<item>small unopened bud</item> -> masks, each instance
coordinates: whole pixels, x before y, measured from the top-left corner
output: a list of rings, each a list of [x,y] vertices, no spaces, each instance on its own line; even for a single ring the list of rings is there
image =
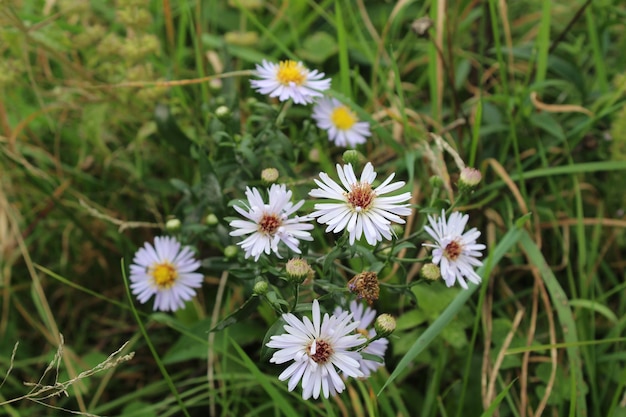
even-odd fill
[[[376,319],[374,324],[374,328],[378,336],[384,337],[389,335],[395,330],[396,326],[396,321],[392,315],[386,314],[380,314]]]
[[[291,258],[287,263],[285,267],[286,272],[287,276],[292,283],[299,284],[304,284],[313,279],[315,273],[314,271],[305,259],[299,258]]]
[[[181,226],[181,221],[176,218],[172,218],[166,221],[166,229],[171,232],[174,232],[179,230]]]
[[[402,225],[394,223],[391,227],[393,235],[397,237],[402,236],[404,232],[404,228]]]
[[[461,170],[458,184],[460,192],[470,192],[475,190],[482,179],[482,176],[479,170],[471,167],[466,167]]]
[[[424,264],[420,271],[420,275],[425,279],[430,281],[434,281],[440,279],[441,277],[440,268],[436,265],[432,263]]]
[[[230,259],[235,257],[237,255],[238,251],[238,247],[234,245],[229,245],[224,248],[224,255],[225,257]]]
[[[211,213],[212,214],[208,214],[205,219],[206,224],[210,226],[214,226],[218,224],[219,223],[219,219],[218,218],[215,214]]]
[[[265,168],[267,169],[263,169],[261,173],[261,177],[262,181],[268,184],[272,184],[272,183],[276,182],[279,176],[279,171],[275,168]]]
[[[319,152],[316,148],[314,148],[310,150],[308,156],[309,161],[312,162],[316,163],[320,161],[320,157]]]
[[[442,178],[438,176],[431,176],[429,179],[429,181],[430,185],[434,188],[441,188],[444,186],[444,182]]]
[[[221,91],[223,84],[221,79],[213,79],[209,81],[208,85],[210,90],[215,93]]]
[[[260,296],[265,295],[268,291],[269,287],[267,282],[265,281],[260,281],[256,282],[253,288],[253,293]]]
[[[214,112],[218,119],[223,120],[227,119],[230,115],[231,113],[230,109],[226,106],[222,105],[222,106],[217,107]]]
[[[360,162],[360,156],[358,151],[354,150],[346,150],[343,154],[342,158],[346,164],[350,164],[355,165]]]
[[[357,296],[358,299],[365,299],[370,304],[379,298],[379,293],[380,291],[378,281],[378,275],[374,272],[363,272],[356,275],[348,282],[348,289]]]

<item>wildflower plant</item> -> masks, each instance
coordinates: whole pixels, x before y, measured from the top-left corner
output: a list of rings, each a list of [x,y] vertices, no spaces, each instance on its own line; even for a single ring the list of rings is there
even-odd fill
[[[301,61],[264,62],[257,64],[250,83],[253,90],[265,96],[246,101],[244,113],[216,100],[209,128],[213,144],[205,147],[189,139],[189,149],[199,162],[201,182],[190,186],[177,180],[174,184],[186,197],[167,230],[185,242],[195,242],[209,254],[198,253],[200,261],[192,261],[185,247],[180,265],[174,254],[182,248],[174,238],[157,238],[155,250],[147,244],[139,251],[131,268],[132,289],[141,303],[156,294],[155,310],[173,311],[181,307],[200,284],[200,274],[229,274],[229,286],[239,287],[248,298],[211,327],[216,332],[235,323],[249,320],[262,303],[273,311],[275,323],[264,330],[265,336],[260,357],[266,359],[264,371],[276,372],[288,391],[300,390],[302,398],[315,400],[341,394],[354,379],[365,381],[386,365],[396,326],[392,311],[384,311],[384,302],[398,292],[416,300],[415,285],[443,285],[435,280],[440,273],[448,287],[457,282],[463,288],[469,288],[466,280],[478,285],[482,279],[476,272],[484,246],[476,241],[481,235],[475,228],[464,231],[470,217],[455,210],[460,201],[471,197],[471,192],[460,193],[456,202],[439,199],[444,189],[444,178],[439,178],[428,207],[414,205],[415,180],[403,164],[375,164],[369,160],[365,144],[379,140],[371,131],[369,123],[359,121],[354,110],[323,94],[331,88],[330,79],[316,69],[308,69]],[[343,157],[329,152],[328,139],[340,147],[362,146],[365,153],[349,150]],[[428,267],[412,282],[406,278],[407,264],[417,262]],[[479,172],[465,169],[461,180],[467,182],[470,172],[473,189],[478,186]],[[328,153],[305,161],[312,149]],[[287,102],[304,105],[313,103],[312,109],[287,106]],[[171,295],[165,291],[170,287],[177,290]],[[415,259],[421,249],[423,257]],[[424,253],[422,246],[433,251]]]

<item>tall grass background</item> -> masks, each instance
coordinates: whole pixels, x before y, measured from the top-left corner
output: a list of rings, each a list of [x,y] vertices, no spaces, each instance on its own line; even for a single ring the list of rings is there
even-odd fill
[[[626,305],[624,215],[626,172],[626,6],[620,0],[576,1],[370,1],[366,0],[284,1],[0,0],[0,382],[0,414],[12,416],[58,415],[195,416],[626,416],[624,332]],[[435,284],[412,289],[418,304],[390,292],[376,306],[399,319],[383,369],[367,380],[351,382],[345,393],[327,400],[304,401],[277,379],[278,371],[261,353],[264,335],[277,316],[262,302],[243,320],[218,332],[207,332],[250,298],[250,283],[237,275],[238,261],[224,256],[224,248],[237,242],[228,237],[229,201],[239,198],[246,185],[258,183],[259,170],[274,165],[304,197],[318,172],[330,172],[343,153],[319,135],[304,109],[287,108],[285,124],[275,123],[275,108],[249,88],[250,70],[262,60],[298,59],[333,78],[333,93],[373,126],[374,138],[360,149],[368,160],[410,182],[416,207],[427,206],[432,194],[432,174],[454,183],[457,172],[452,158],[438,145],[437,136],[483,173],[483,184],[465,207],[487,246],[482,285],[472,292]],[[170,215],[183,220],[183,235],[194,243],[204,261],[205,285],[192,306],[178,314],[153,313],[129,296],[124,274],[136,248],[160,233]],[[231,110],[228,120],[218,120],[214,110],[223,105]],[[408,224],[423,224],[425,216],[417,211]],[[203,222],[208,213],[218,216],[217,226]],[[410,264],[400,272],[413,277],[416,271]]]

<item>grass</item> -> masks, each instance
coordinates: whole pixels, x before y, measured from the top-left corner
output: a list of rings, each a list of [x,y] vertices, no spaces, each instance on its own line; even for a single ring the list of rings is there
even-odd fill
[[[2,411],[11,416],[49,415],[174,416],[184,415],[263,416],[625,416],[625,390],[624,204],[626,109],[625,6],[618,1],[498,1],[468,2],[266,1],[257,9],[251,0],[191,2],[120,0],[114,2],[5,0],[0,2],[0,369]],[[385,358],[386,366],[367,380],[349,382],[345,392],[328,400],[306,401],[276,378],[283,368],[269,363],[263,344],[276,320],[281,299],[293,304],[291,289],[280,279],[282,263],[244,261],[242,252],[226,256],[238,240],[228,235],[233,203],[242,198],[246,186],[261,187],[260,170],[275,166],[297,199],[305,199],[320,171],[331,173],[343,155],[310,120],[310,107],[277,104],[250,89],[250,72],[261,59],[275,60],[298,59],[332,77],[332,95],[345,103],[372,126],[373,137],[357,149],[383,178],[390,172],[406,182],[415,209],[395,246],[341,248],[320,228],[306,249],[317,273],[316,285],[301,287],[296,305],[304,311],[316,293],[330,304],[340,298],[347,279],[364,269],[377,270],[383,287],[375,309],[396,316],[398,325]],[[205,286],[186,308],[171,314],[157,313],[128,296],[124,273],[138,247],[164,232],[169,217],[182,221],[176,237],[198,250]],[[452,204],[469,213],[486,246],[481,286],[465,291],[436,282],[425,286],[418,273],[427,253],[420,250],[426,216]],[[483,184],[467,199],[456,188],[459,166],[456,156],[483,173]],[[259,277],[269,282],[273,296],[255,298],[251,290]],[[418,17],[430,17],[432,26],[421,36],[410,26]],[[227,317],[236,323],[216,332],[208,332]],[[220,105],[230,109],[227,118],[215,116]],[[47,395],[46,386],[68,395]],[[314,209],[308,200],[302,211]]]

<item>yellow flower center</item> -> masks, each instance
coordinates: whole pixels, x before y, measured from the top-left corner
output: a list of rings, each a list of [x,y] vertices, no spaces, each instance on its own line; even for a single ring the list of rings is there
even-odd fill
[[[289,85],[290,83],[294,83],[299,86],[303,84],[306,80],[306,69],[304,68],[298,63],[292,60],[282,61],[279,64],[279,68],[277,74],[277,79],[281,84],[285,85]]]
[[[365,211],[372,205],[376,195],[372,189],[370,183],[361,183],[359,182],[351,186],[351,192],[348,193],[346,197],[348,203],[352,206],[353,210],[358,211]]]
[[[344,106],[339,106],[334,109],[331,115],[331,122],[335,125],[337,129],[343,130],[347,130],[351,128],[358,120],[354,113]]]
[[[166,263],[157,264],[151,268],[150,274],[152,275],[157,286],[161,289],[167,289],[173,286],[178,278],[178,273],[174,266],[169,263],[165,262]]]
[[[264,214],[258,224],[258,231],[267,235],[273,236],[277,230],[282,224],[282,222],[276,215],[272,214]]]

